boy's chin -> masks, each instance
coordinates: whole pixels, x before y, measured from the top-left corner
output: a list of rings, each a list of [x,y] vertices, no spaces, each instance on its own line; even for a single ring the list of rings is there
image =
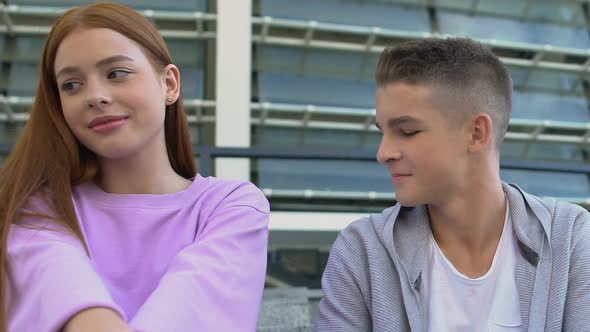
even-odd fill
[[[396,199],[399,204],[405,207],[415,207],[415,206],[424,204],[423,200],[419,197],[402,193],[396,192]]]
[[[407,203],[407,202],[398,201],[398,204],[399,202],[401,206],[406,207],[414,207],[418,205],[419,205],[419,204],[411,202]]]

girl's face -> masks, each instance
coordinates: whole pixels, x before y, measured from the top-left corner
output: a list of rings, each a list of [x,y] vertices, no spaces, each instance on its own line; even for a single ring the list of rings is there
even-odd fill
[[[67,123],[79,141],[101,159],[120,159],[129,157],[156,144],[165,144],[164,128],[165,106],[174,102],[178,97],[178,85],[180,81],[178,70],[174,65],[165,66],[162,71],[156,70],[139,45],[125,36],[113,30],[102,28],[76,29],[64,39],[57,50],[54,69],[63,113]]]

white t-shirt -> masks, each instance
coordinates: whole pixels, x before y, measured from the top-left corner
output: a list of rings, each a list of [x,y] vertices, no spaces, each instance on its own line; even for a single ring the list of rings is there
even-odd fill
[[[475,279],[470,278],[459,272],[445,256],[431,235],[430,261],[429,268],[424,271],[423,277],[425,297],[427,308],[428,331],[437,332],[451,331],[455,332],[468,331],[521,331],[521,323],[519,297],[516,281],[516,258],[518,247],[509,215],[506,210],[506,217],[501,237],[490,270],[484,275]]]

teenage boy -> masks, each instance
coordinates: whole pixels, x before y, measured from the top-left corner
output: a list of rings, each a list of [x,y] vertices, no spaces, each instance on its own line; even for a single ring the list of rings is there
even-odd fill
[[[395,188],[398,204],[381,212],[357,221],[342,231],[333,246],[322,280],[323,295],[314,331],[590,331],[590,217],[587,211],[574,205],[549,199],[540,199],[500,180],[499,151],[510,119],[512,83],[508,71],[490,50],[470,39],[428,39],[400,44],[382,52],[377,66],[376,123],[382,134],[377,160],[387,168]]]

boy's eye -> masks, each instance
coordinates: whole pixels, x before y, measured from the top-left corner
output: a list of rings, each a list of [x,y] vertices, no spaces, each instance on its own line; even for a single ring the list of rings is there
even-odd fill
[[[124,77],[131,73],[129,71],[119,70],[114,70],[109,73],[107,77],[110,79],[114,79]]]
[[[405,131],[403,132],[402,132],[404,136],[414,136],[421,131]]]

